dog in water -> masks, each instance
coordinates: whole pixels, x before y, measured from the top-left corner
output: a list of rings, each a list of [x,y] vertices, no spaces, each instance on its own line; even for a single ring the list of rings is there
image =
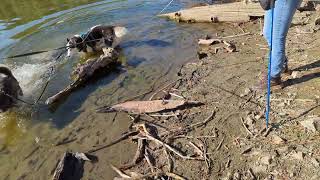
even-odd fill
[[[14,106],[19,95],[22,96],[23,94],[22,90],[18,82],[14,76],[9,68],[4,66],[0,66],[0,112],[4,112],[8,110],[10,108]]]
[[[69,39],[68,37],[67,40],[67,56],[69,57],[71,54],[71,50],[76,48],[79,52],[89,53],[92,52],[97,52],[102,51],[103,48],[107,48],[109,47],[113,48],[117,46],[119,43],[122,37],[126,35],[128,31],[125,27],[115,26],[110,26],[99,25],[92,27],[88,32],[80,35],[75,35]]]

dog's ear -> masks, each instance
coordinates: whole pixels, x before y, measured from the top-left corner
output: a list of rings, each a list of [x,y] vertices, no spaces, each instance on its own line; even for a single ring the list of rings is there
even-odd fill
[[[71,41],[69,40],[71,39],[67,38],[67,42]]]

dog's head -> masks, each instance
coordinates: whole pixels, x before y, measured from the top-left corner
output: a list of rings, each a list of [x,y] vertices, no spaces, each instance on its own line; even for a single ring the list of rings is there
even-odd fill
[[[67,45],[66,43],[67,49],[66,47],[67,51],[68,49],[67,56],[70,56],[71,54],[71,50],[75,48],[77,48],[79,52],[83,50],[85,47],[85,42],[84,44],[83,40],[80,35],[74,35],[74,36],[69,39],[68,37],[67,40]]]

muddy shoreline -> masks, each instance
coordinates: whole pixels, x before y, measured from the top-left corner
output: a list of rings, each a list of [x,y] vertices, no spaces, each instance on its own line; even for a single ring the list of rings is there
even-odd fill
[[[215,110],[216,114],[210,122],[184,135],[193,138],[180,138],[168,143],[188,154],[195,153],[189,143],[206,144],[208,156],[212,165],[208,169],[205,161],[184,160],[172,154],[173,162],[172,172],[189,179],[318,179],[320,175],[318,171],[320,156],[318,137],[320,133],[311,131],[301,125],[300,121],[319,117],[320,111],[320,106],[318,101],[320,94],[319,74],[320,70],[319,60],[320,54],[318,50],[320,33],[314,30],[314,21],[320,14],[317,10],[312,13],[307,25],[298,25],[291,28],[288,37],[287,46],[290,69],[294,70],[295,74],[285,78],[287,86],[283,90],[272,93],[272,103],[271,130],[263,130],[265,126],[264,117],[265,91],[258,90],[259,82],[263,72],[266,72],[266,60],[267,48],[264,40],[260,33],[260,27],[259,20],[243,24],[225,24],[222,29],[216,30],[218,37],[227,36],[230,29],[237,29],[235,35],[250,31],[250,35],[242,36],[229,39],[237,48],[236,52],[228,53],[224,51],[214,53],[214,48],[202,47],[198,51],[207,53],[208,57],[185,64],[176,75],[172,75],[169,81],[181,78],[179,82],[172,86],[170,90],[188,100],[199,101],[206,105],[178,111],[182,116],[174,117],[160,117],[153,120],[145,119],[168,129],[182,128],[192,124],[202,122]],[[125,113],[98,114],[93,117],[91,113],[92,109],[83,109],[82,113],[66,127],[57,131],[47,139],[40,140],[40,143],[26,144],[32,150],[21,155],[19,164],[7,175],[7,179],[50,179],[56,164],[65,151],[80,152],[85,152],[108,143],[126,133],[131,123],[131,118]],[[94,153],[99,159],[98,163],[85,163],[83,179],[109,179],[117,175],[111,168],[110,163],[118,167],[130,162],[134,156],[137,146],[130,138],[110,147],[99,150]],[[149,173],[149,164],[144,161],[131,170],[135,172]],[[146,99],[168,82],[164,80],[154,79],[157,85],[152,92],[139,98]],[[167,164],[158,158],[157,164],[163,164],[161,171],[167,171]],[[161,92],[154,99],[161,99],[165,93]],[[99,105],[103,104],[104,100],[95,99]],[[155,155],[158,147],[154,149]]]

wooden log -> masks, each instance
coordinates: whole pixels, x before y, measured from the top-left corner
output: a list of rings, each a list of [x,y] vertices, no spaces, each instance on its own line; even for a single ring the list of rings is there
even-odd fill
[[[206,23],[217,22],[248,22],[252,18],[263,18],[265,11],[261,8],[259,3],[250,3],[246,4],[242,2],[233,2],[235,3],[216,4],[208,6],[196,7],[191,8],[171,13],[158,15],[161,17],[164,17],[181,22],[202,22]],[[300,12],[302,13],[297,12],[294,18],[299,18],[306,17],[306,12]]]
[[[103,49],[104,53],[103,55],[102,55],[98,58],[93,58],[88,60],[83,64],[79,64],[76,69],[72,74],[76,76],[75,80],[72,83],[56,94],[50,97],[46,100],[46,105],[50,105],[56,102],[70,94],[73,91],[80,86],[85,84],[91,77],[95,75],[95,73],[103,68],[107,70],[110,70],[111,64],[115,64],[117,61],[119,55],[118,51],[112,48],[107,48],[109,49]]]

